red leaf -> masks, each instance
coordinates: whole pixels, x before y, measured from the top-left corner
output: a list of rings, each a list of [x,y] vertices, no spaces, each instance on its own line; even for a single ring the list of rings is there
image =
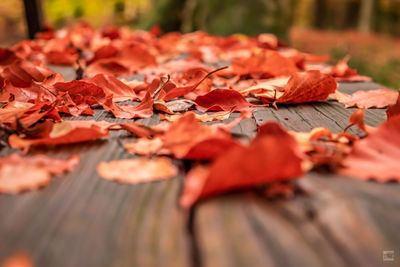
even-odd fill
[[[199,96],[193,101],[197,104],[197,109],[204,112],[209,111],[239,111],[248,110],[252,105],[238,92],[234,90],[228,89],[215,89],[203,96]]]
[[[47,78],[55,73],[49,69],[45,67],[33,64],[28,61],[17,60],[10,65],[5,67],[1,75],[6,79],[10,81],[14,86],[21,87],[29,87],[34,81],[41,82]]]
[[[138,98],[134,90],[124,83],[113,76],[101,74],[98,74],[93,77],[85,79],[82,81],[94,84],[103,89],[106,96],[112,95],[114,103],[115,102],[129,100],[134,100]]]
[[[118,118],[128,119],[139,118],[147,118],[152,116],[153,114],[153,105],[154,101],[152,97],[147,92],[145,97],[140,104],[135,106],[131,105],[117,105],[112,101],[112,97],[108,97],[103,105],[103,108],[108,111],[112,112],[115,117]]]
[[[299,153],[299,151],[296,140],[284,130],[276,123],[272,122],[262,126],[262,130],[249,146],[236,146],[228,150],[224,153],[220,154],[211,165],[208,170],[203,168],[196,168],[189,172],[184,185],[184,192],[181,198],[180,202],[182,206],[188,208],[198,199],[236,189],[241,189],[276,181],[282,181],[295,178],[301,176],[304,172],[302,166],[303,161]]]
[[[193,113],[187,113],[180,117],[176,122],[172,123],[168,131],[161,137],[163,142],[163,147],[167,149],[177,158],[185,158],[208,159],[216,156],[228,146],[237,144],[235,141],[227,139],[232,139],[229,133],[209,126],[203,125],[198,121]],[[223,142],[223,144],[215,146],[213,150],[207,151],[204,148],[209,146],[210,143],[215,143],[217,142]]]
[[[63,92],[67,92],[71,97],[74,103],[78,105],[81,104],[86,104],[93,105],[98,104],[104,101],[105,95],[104,90],[100,87],[92,83],[81,81],[73,80],[75,81],[59,83],[54,84],[54,88],[56,89],[58,93]]]
[[[344,167],[338,171],[340,173],[347,176],[365,180],[368,179],[374,179],[380,182],[384,182],[392,180],[400,181],[400,116],[395,116],[382,124],[365,138],[356,142],[350,155],[342,163]]]
[[[25,191],[33,190],[48,184],[52,175],[59,175],[74,169],[79,162],[79,156],[75,155],[66,160],[57,159],[53,159],[43,155],[37,155],[33,157],[23,157],[22,156],[15,154],[0,158],[0,193],[8,193],[13,194]]]
[[[135,158],[131,159],[117,160],[109,162],[101,162],[97,167],[97,171],[100,176],[105,179],[110,180],[121,182],[134,184],[144,182],[148,182],[167,179],[175,176],[178,174],[178,170],[172,163],[171,159],[164,157],[159,158],[150,159],[146,158]]]
[[[400,91],[398,94],[397,100],[395,104],[391,105],[387,108],[386,112],[388,119],[389,119],[395,116],[400,115]]]
[[[91,123],[76,121],[64,121],[62,122],[53,124],[52,129],[48,135],[42,138],[30,139],[25,139],[21,138],[14,134],[9,137],[9,142],[12,148],[17,149],[27,149],[31,146],[48,145],[68,144],[81,142],[88,141],[110,135],[109,134],[108,130],[104,128],[104,125],[100,124],[100,127],[96,122]]]
[[[332,93],[336,91],[337,84],[332,76],[320,73],[319,71],[308,71],[306,72],[293,74],[286,85],[283,90],[283,94],[277,98],[276,102],[281,103],[303,103],[324,100]]]
[[[267,78],[281,76],[286,76],[290,75],[299,71],[294,61],[285,57],[274,51],[266,50],[266,51],[252,56],[248,58],[242,59],[237,59],[232,62],[232,73],[239,75],[245,75],[249,74],[254,76],[254,75],[258,78]]]
[[[374,89],[376,90],[362,91],[358,91],[350,95],[344,93],[338,92],[334,93],[331,97],[341,103],[345,104],[345,108],[353,107],[364,108],[373,108],[371,107],[380,108],[384,108],[390,105],[395,104],[398,96],[397,92],[387,89]]]

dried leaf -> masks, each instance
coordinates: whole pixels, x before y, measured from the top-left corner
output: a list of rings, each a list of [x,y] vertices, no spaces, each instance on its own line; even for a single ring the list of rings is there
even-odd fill
[[[41,138],[31,139],[22,138],[15,134],[11,135],[9,138],[9,142],[12,148],[17,149],[27,149],[31,146],[48,145],[68,144],[81,142],[93,140],[110,135],[108,131],[102,124],[97,125],[97,123],[93,123],[70,121],[64,121],[59,123],[54,123],[52,129],[47,136]]]
[[[25,191],[35,190],[48,184],[52,175],[59,175],[74,169],[79,162],[79,156],[75,155],[66,160],[57,159],[53,159],[43,155],[37,155],[33,157],[22,157],[16,154],[0,158],[0,193],[6,193],[13,194]]]
[[[210,111],[241,111],[249,109],[252,105],[238,92],[234,90],[226,89],[215,89],[203,96],[198,96],[195,100],[196,105],[198,110],[203,112]]]
[[[108,162],[101,162],[97,167],[97,171],[100,176],[105,179],[110,180],[121,182],[134,184],[144,182],[148,182],[167,179],[176,176],[178,173],[178,169],[174,166],[169,158],[163,157],[151,159],[145,158],[138,158],[119,160]]]
[[[272,182],[288,180],[299,177],[304,174],[303,164],[303,160],[299,153],[299,149],[296,140],[291,136],[276,123],[268,123],[262,126],[262,129],[249,146],[242,145],[233,147],[218,156],[208,169],[201,167],[196,168],[189,172],[185,180],[184,189],[180,202],[183,207],[187,208],[194,204],[198,199],[232,190],[246,188]]]
[[[339,170],[339,173],[347,176],[365,180],[370,179],[374,179],[380,182],[384,182],[392,180],[399,182],[400,180],[400,116],[395,116],[382,124],[365,138],[356,142],[351,153],[343,162],[343,168]]]
[[[350,95],[345,94],[340,92],[337,92],[330,96],[341,103],[345,104],[345,108],[353,107],[364,108],[373,108],[371,107],[380,108],[384,108],[390,105],[394,105],[397,99],[398,93],[388,89],[375,89],[377,90],[362,91],[358,91]]]
[[[129,119],[138,118],[147,118],[152,116],[153,114],[153,105],[154,101],[148,92],[145,97],[140,104],[135,106],[131,105],[117,105],[113,102],[112,97],[108,97],[103,105],[104,109],[113,113],[113,115],[117,118]]]

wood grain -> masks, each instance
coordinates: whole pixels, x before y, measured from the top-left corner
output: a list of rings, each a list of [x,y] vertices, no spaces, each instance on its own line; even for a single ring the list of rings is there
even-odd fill
[[[95,170],[98,162],[131,157],[123,150],[121,143],[134,140],[126,131],[112,132],[110,139],[80,144],[55,147],[51,149],[37,149],[31,152],[63,157],[76,153],[81,155],[82,161],[74,172],[55,179],[43,190],[16,196],[0,195],[0,261],[16,251],[24,250],[32,253],[37,266],[246,266],[376,266],[382,265],[382,250],[400,250],[400,233],[396,230],[400,224],[400,186],[396,184],[379,184],[319,173],[311,173],[297,183],[305,193],[289,200],[270,201],[253,191],[227,194],[207,200],[196,206],[190,217],[179,208],[177,202],[181,189],[183,174],[170,180],[136,185],[119,184],[100,179]],[[280,105],[278,110],[264,107],[255,109],[254,119],[242,120],[231,132],[244,142],[248,142],[255,133],[258,125],[270,120],[278,121],[289,130],[308,131],[315,127],[326,127],[338,133],[346,127],[348,118],[355,109],[344,109],[342,104],[334,102],[318,102],[304,105]],[[366,112],[366,123],[376,126],[386,119],[384,110],[372,109]],[[377,84],[354,83],[341,85],[340,89],[345,92],[378,88]],[[114,119],[109,113],[102,110],[96,110],[95,119],[119,122],[127,120]],[[153,125],[159,122],[158,115],[140,122],[147,125]],[[73,70],[60,68],[69,79],[73,79]],[[1,149],[0,154],[5,155],[11,153],[11,149]],[[226,122],[233,120],[239,114],[234,114]],[[70,119],[92,119],[90,116]],[[351,127],[351,132],[360,133]]]

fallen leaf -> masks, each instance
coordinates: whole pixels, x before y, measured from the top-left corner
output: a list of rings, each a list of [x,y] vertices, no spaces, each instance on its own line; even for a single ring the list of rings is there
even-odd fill
[[[221,154],[213,161],[209,168],[198,167],[189,172],[185,180],[183,194],[181,198],[180,203],[183,207],[188,208],[194,204],[198,199],[232,190],[246,188],[272,182],[283,181],[299,177],[304,174],[303,163],[296,140],[276,123],[273,122],[263,125],[261,131],[249,146],[235,146]]]
[[[141,103],[135,106],[131,105],[118,105],[113,102],[112,97],[107,97],[105,102],[103,104],[103,108],[108,111],[112,112],[116,118],[130,119],[137,118],[147,118],[153,116],[153,105],[154,101],[148,92],[145,97],[141,102]]]
[[[93,77],[84,79],[82,81],[94,84],[103,89],[106,96],[112,96],[113,102],[118,102],[128,100],[134,100],[138,98],[134,90],[124,83],[113,76],[101,74],[98,74]]]
[[[376,90],[362,91],[358,91],[350,95],[343,93],[337,92],[329,97],[333,98],[341,103],[345,104],[345,108],[353,107],[364,108],[373,108],[371,107],[380,108],[384,108],[390,105],[394,105],[396,102],[398,94],[397,92],[387,89],[374,89]]]
[[[315,101],[324,100],[336,90],[337,84],[332,76],[325,74],[323,74],[319,71],[306,71],[308,72],[295,73],[288,79],[284,77],[267,81],[258,85],[255,85],[240,91],[244,94],[252,93],[256,96],[261,98],[265,103],[286,103],[290,104],[311,102]]]
[[[205,95],[197,97],[194,102],[196,103],[197,109],[203,112],[210,111],[241,111],[249,109],[252,105],[238,92],[234,90],[228,89],[214,89]]]
[[[15,149],[29,149],[30,146],[49,145],[67,144],[76,143],[93,140],[110,135],[108,131],[103,125],[99,126],[94,123],[84,123],[73,121],[64,121],[59,123],[54,123],[52,128],[46,137],[32,139],[22,138],[15,134],[11,135],[9,139],[10,146]]]
[[[400,91],[398,94],[397,100],[395,104],[391,105],[387,108],[386,112],[388,119],[392,118],[392,117],[400,115]]]
[[[364,180],[371,179],[377,180],[379,182],[386,182],[391,180],[400,181],[400,116],[396,116],[383,123],[374,131],[365,138],[356,142],[350,154],[343,162],[343,168],[339,169],[339,173],[350,177]]]
[[[15,194],[20,192],[34,190],[47,185],[50,181],[52,175],[59,175],[73,170],[79,162],[79,156],[75,155],[66,160],[57,159],[53,159],[43,155],[38,155],[31,157],[22,157],[16,154],[13,154],[8,156],[0,158],[0,193],[4,193]]]
[[[174,166],[169,158],[163,157],[150,159],[146,158],[135,158],[131,159],[117,160],[109,162],[101,162],[97,167],[97,171],[100,176],[105,179],[110,180],[121,182],[134,184],[144,182],[148,182],[167,179],[176,176],[178,173],[178,169]]]
[[[197,120],[204,122],[207,122],[221,120],[225,120],[229,118],[231,113],[230,111],[219,111],[221,112],[206,113],[200,114],[194,113]],[[162,118],[170,122],[172,122],[176,121],[183,116],[180,114],[176,114],[174,115],[163,115]]]
[[[164,143],[163,142],[160,137],[156,137],[152,139],[144,138],[140,138],[134,143],[126,143],[124,147],[127,152],[133,154],[150,156],[153,155],[169,155],[172,153],[167,149],[163,148]]]

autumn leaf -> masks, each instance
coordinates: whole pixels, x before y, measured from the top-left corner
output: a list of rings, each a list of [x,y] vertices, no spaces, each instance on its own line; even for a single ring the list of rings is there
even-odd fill
[[[54,159],[50,158],[44,155],[38,155],[31,157],[22,157],[16,154],[14,154],[0,158],[0,193],[4,193],[15,194],[20,192],[34,190],[47,185],[50,181],[52,175],[59,175],[73,170],[79,162],[79,156],[77,155],[71,156],[68,160]]]
[[[138,98],[134,90],[124,83],[113,76],[101,74],[98,74],[93,77],[84,79],[82,81],[94,84],[99,87],[102,88],[106,96],[112,96],[113,102],[116,102],[128,100],[135,100]]]
[[[178,173],[178,169],[174,166],[169,158],[163,157],[150,159],[146,158],[135,158],[131,159],[117,160],[109,162],[101,162],[97,167],[97,171],[100,176],[105,179],[110,180],[121,182],[134,184],[144,182],[148,182],[167,179],[176,176]]]
[[[12,64],[5,67],[1,74],[2,78],[9,80],[14,86],[21,87],[28,87],[34,82],[42,82],[48,77],[55,73],[49,69],[45,67],[40,65],[36,65],[28,61],[16,60]]]
[[[271,122],[262,126],[259,133],[249,146],[239,145],[227,150],[219,155],[211,164],[209,168],[203,167],[199,167],[195,168],[189,172],[185,180],[184,189],[180,202],[183,207],[187,208],[194,204],[197,200],[209,196],[214,195],[233,190],[241,189],[277,181],[283,181],[300,177],[304,174],[303,161],[299,148],[295,139],[275,122]]]
[[[147,118],[153,116],[153,105],[154,101],[148,92],[145,97],[141,102],[141,103],[135,106],[126,104],[124,105],[118,105],[114,103],[111,96],[107,97],[105,102],[103,104],[103,108],[108,111],[112,112],[116,118],[130,119],[137,118]]]
[[[342,163],[344,167],[339,170],[339,173],[350,177],[364,180],[373,179],[380,182],[386,182],[391,180],[400,181],[400,116],[395,116],[383,123],[374,131],[365,138],[355,143],[351,153]]]
[[[376,90],[362,91],[358,91],[350,95],[343,93],[338,91],[330,96],[332,98],[340,102],[341,103],[345,104],[345,108],[353,107],[364,108],[384,108],[390,105],[394,105],[397,99],[398,93],[388,89],[374,89]]]
[[[200,114],[194,113],[197,120],[204,122],[216,121],[221,120],[225,120],[229,118],[231,113],[230,111],[219,111],[221,112],[206,113]],[[169,115],[164,115],[166,116],[160,114],[160,117],[170,122],[172,122],[176,121],[180,118],[183,116],[181,114]],[[187,114],[188,112],[184,113]]]
[[[324,100],[336,90],[337,84],[332,76],[316,71],[308,71],[306,72],[302,72],[296,73],[289,77],[289,79],[285,78],[280,78],[266,81],[258,85],[255,85],[241,91],[243,94],[247,94],[254,91],[255,96],[260,97],[266,103],[286,103],[290,104],[311,102],[315,101]]]
[[[241,111],[249,109],[252,105],[238,92],[234,90],[228,89],[215,89],[202,96],[198,96],[195,100],[196,105],[197,109],[203,112],[210,111]]]
[[[232,73],[239,75],[247,75],[249,74],[258,78],[266,78],[290,75],[299,71],[294,61],[279,54],[279,52],[269,50],[265,50],[258,54],[251,55],[251,57],[237,59],[232,62]]]
[[[387,108],[386,112],[388,119],[392,118],[392,117],[400,115],[400,91],[398,94],[397,100],[395,104],[391,105]]]
[[[97,123],[84,123],[77,121],[64,121],[59,123],[54,123],[52,128],[50,132],[44,137],[32,139],[22,138],[15,134],[11,135],[9,139],[10,146],[15,149],[27,149],[31,146],[48,145],[69,144],[93,140],[110,135],[107,128],[106,130],[101,122],[99,127]]]

